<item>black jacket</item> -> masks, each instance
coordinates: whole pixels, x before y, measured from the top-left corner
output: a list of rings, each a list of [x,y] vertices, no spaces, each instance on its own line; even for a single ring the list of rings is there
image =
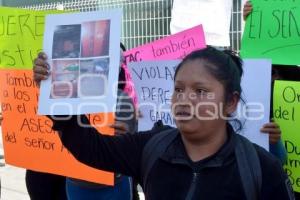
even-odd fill
[[[147,200],[184,200],[189,195],[196,200],[243,200],[245,197],[240,178],[234,152],[234,142],[231,135],[236,133],[229,127],[229,136],[227,141],[219,151],[213,155],[205,159],[198,162],[192,162],[187,155],[182,141],[179,135],[161,157],[156,161],[149,174],[147,188],[143,188]],[[54,121],[53,129],[58,130],[61,134],[61,139],[64,146],[81,162],[96,168],[121,173],[133,177],[142,182],[141,168],[141,160],[143,149],[148,140],[155,134],[159,134],[164,128],[139,133],[132,135],[127,134],[115,136],[108,136],[99,134],[94,128],[83,128],[78,125],[76,115],[70,121]],[[286,200],[293,199],[289,182],[278,160],[263,149],[256,146],[262,169],[262,183],[261,200]],[[194,194],[187,194],[193,181],[197,185]],[[88,124],[88,121],[85,116],[81,116],[81,122]]]

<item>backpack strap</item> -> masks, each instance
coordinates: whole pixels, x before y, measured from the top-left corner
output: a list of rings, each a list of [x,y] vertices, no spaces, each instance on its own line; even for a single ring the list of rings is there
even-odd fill
[[[235,153],[237,161],[239,171],[241,178],[241,180],[247,200],[258,200],[261,192],[262,182],[262,175],[259,157],[253,143],[252,144],[249,140],[242,136],[238,134],[233,134],[235,138],[236,143],[235,144]]]
[[[167,148],[176,137],[178,133],[177,129],[170,127],[169,129],[165,130],[160,133],[158,133],[151,138],[146,144],[144,148],[142,153],[141,168],[141,173],[143,178],[142,183],[143,181],[143,189],[145,190],[146,188],[147,180],[149,173],[155,162],[166,150]]]

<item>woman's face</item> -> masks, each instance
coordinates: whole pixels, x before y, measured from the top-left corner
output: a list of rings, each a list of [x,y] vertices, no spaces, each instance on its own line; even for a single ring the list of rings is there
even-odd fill
[[[204,65],[205,64],[203,60],[194,60],[192,61],[188,61],[182,65],[177,74],[175,81],[174,92],[172,98],[172,111],[177,127],[183,134],[187,134],[193,138],[193,133],[202,133],[201,135],[197,134],[197,138],[204,137],[214,131],[219,126],[223,126],[226,120],[221,116],[227,116],[228,112],[232,112],[232,107],[230,110],[225,104],[225,100],[224,85],[211,75]]]

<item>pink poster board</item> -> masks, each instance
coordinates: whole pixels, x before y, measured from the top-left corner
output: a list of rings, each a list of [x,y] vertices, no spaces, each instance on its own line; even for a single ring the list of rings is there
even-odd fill
[[[205,39],[202,24],[178,33],[163,38],[155,41],[132,49],[125,52],[124,55],[126,63],[132,62],[136,62],[144,60],[164,60],[183,59],[186,55],[195,50],[207,47],[206,46]],[[132,97],[135,104],[137,104],[137,99],[132,80],[130,73],[125,64],[123,69],[125,70],[127,83],[125,89],[128,95]]]

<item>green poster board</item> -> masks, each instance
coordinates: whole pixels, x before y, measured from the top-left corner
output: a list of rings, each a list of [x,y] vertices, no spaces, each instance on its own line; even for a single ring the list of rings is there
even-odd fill
[[[48,14],[58,13],[60,11],[35,11],[23,9],[10,8],[6,7],[0,7],[0,69],[6,68],[7,69],[32,69],[33,60],[42,49],[45,20],[45,15]]]
[[[274,100],[273,109],[273,113],[275,121],[279,124],[282,134],[282,140],[284,144],[288,154],[287,160],[284,167],[286,172],[289,177],[293,187],[294,191],[300,192],[300,82],[284,81],[275,81],[274,92],[273,96]]]
[[[243,58],[267,58],[272,59],[272,64],[295,65],[300,65],[300,58],[299,54],[300,50],[300,0],[252,0],[253,10],[247,19],[241,45],[241,54]]]

